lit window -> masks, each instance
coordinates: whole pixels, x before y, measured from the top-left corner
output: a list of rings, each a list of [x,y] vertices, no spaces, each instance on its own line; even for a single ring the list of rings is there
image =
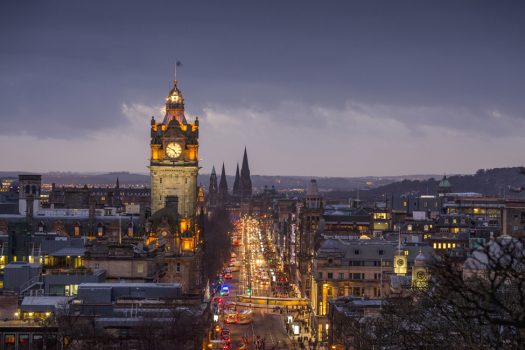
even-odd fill
[[[436,249],[437,249],[437,243],[433,243],[433,248]]]

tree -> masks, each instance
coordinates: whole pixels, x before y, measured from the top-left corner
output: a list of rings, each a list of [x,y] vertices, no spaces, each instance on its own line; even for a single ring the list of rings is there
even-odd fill
[[[430,268],[431,278],[427,288],[407,290],[404,296],[386,299],[380,316],[375,318],[361,318],[349,321],[343,332],[354,349],[382,348],[387,349],[517,349],[525,345],[525,257],[523,240],[507,237],[503,237],[492,241],[483,247],[474,251],[464,264],[458,264],[456,260],[446,256],[432,262]]]
[[[232,232],[233,227],[228,215],[227,211],[221,208],[217,208],[209,218],[208,217],[205,224],[206,230],[205,243],[204,264],[203,269],[206,279],[213,279],[221,270],[227,260],[230,256],[231,250],[230,232]]]

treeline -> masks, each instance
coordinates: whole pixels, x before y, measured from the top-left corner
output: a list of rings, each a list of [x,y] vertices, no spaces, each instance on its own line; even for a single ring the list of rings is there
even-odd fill
[[[230,257],[231,247],[230,232],[232,232],[233,226],[229,218],[228,212],[221,208],[218,208],[213,210],[212,214],[207,217],[205,224],[205,247],[203,265],[203,270],[205,275],[205,279],[212,279],[221,271],[224,264]]]

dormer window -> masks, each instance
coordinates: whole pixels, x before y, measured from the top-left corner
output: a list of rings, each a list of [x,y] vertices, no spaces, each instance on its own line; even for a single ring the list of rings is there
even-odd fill
[[[359,255],[360,254],[360,250],[359,249],[355,249],[354,252],[355,255]]]

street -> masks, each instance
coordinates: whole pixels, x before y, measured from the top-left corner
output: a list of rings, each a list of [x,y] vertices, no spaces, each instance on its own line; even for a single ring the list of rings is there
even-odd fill
[[[229,287],[229,292],[222,296],[221,316],[218,323],[222,330],[229,330],[232,349],[299,349],[298,345],[293,343],[289,336],[285,327],[285,322],[287,315],[264,304],[260,305],[238,302],[238,295],[251,296],[270,297],[275,296],[276,283],[278,273],[265,258],[264,238],[258,220],[247,218],[240,221],[232,234],[232,258],[225,268],[225,276],[230,277],[224,279],[223,286]],[[228,316],[237,323],[227,323]],[[247,341],[247,347],[243,348],[243,339]],[[235,315],[246,315],[241,320],[239,316],[235,319]]]

